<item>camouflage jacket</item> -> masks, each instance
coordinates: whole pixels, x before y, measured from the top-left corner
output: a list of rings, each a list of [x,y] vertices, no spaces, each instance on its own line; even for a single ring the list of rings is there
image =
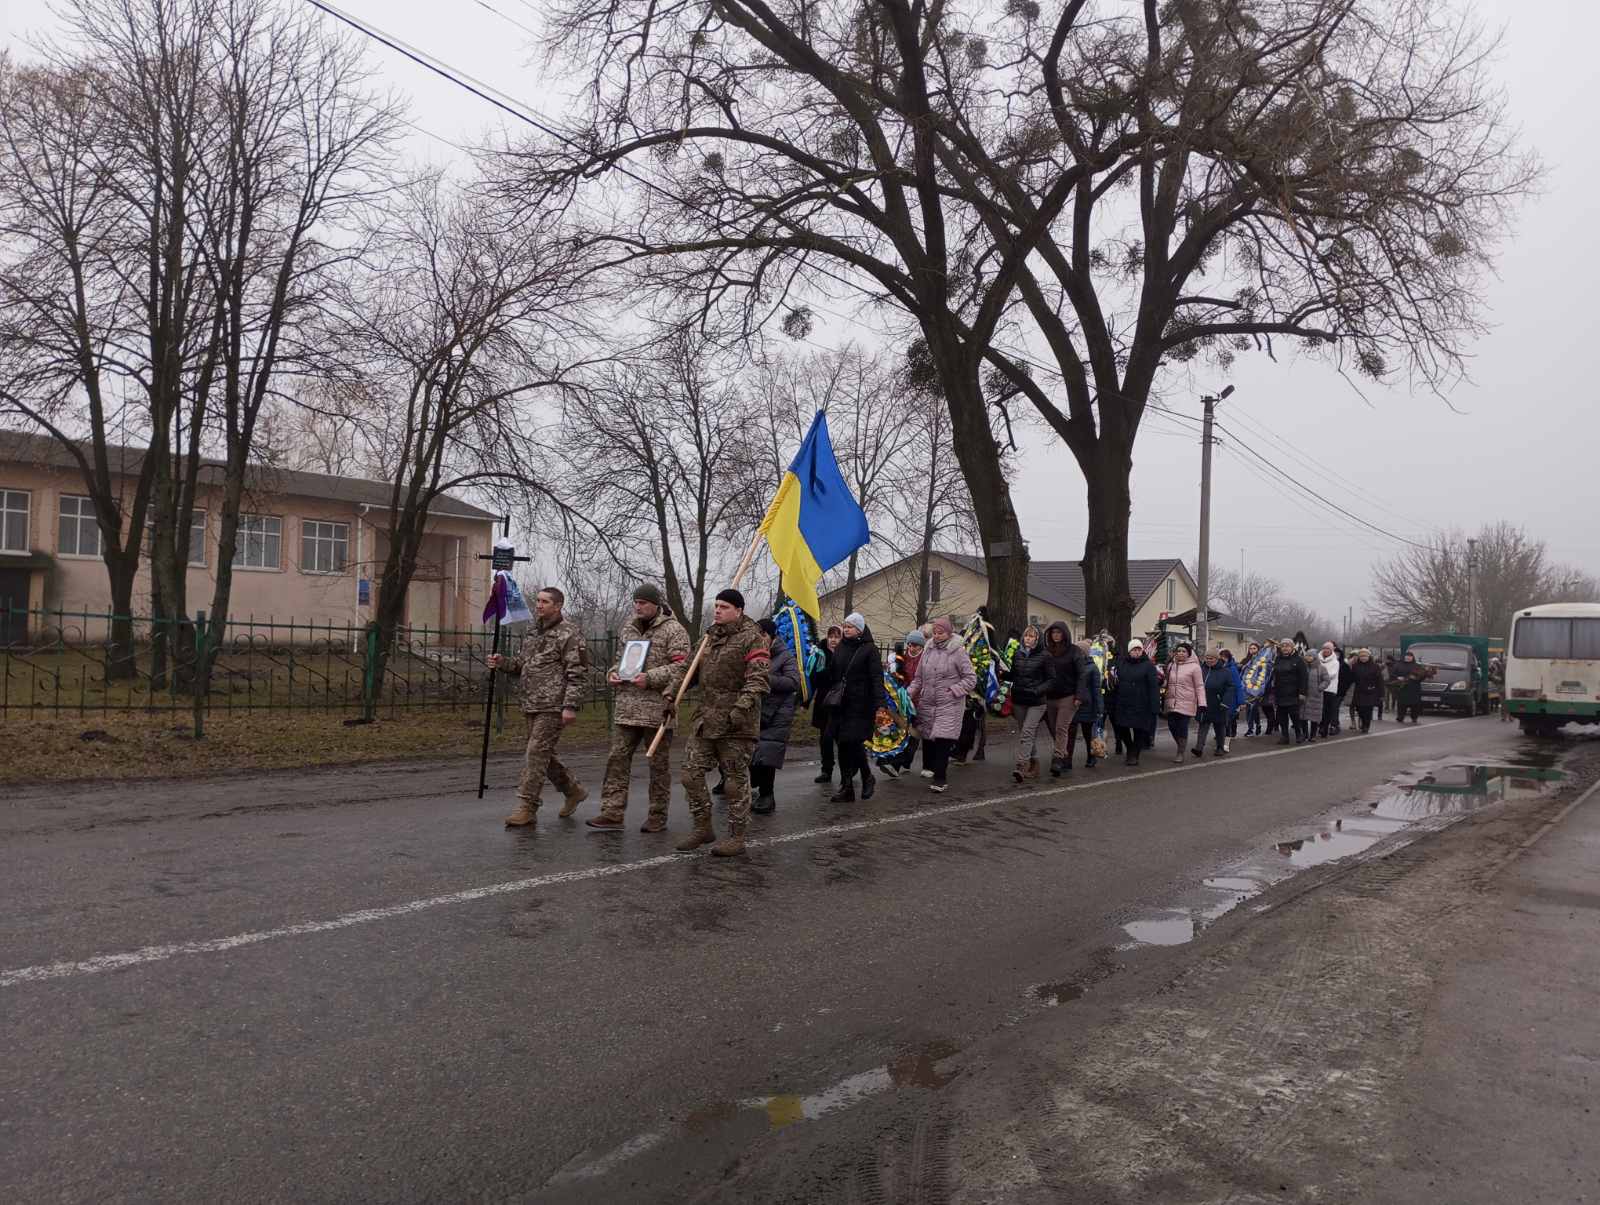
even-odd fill
[[[632,619],[618,632],[619,656],[627,641],[643,639],[651,642],[644,669],[646,686],[641,689],[628,680],[613,687],[616,724],[655,728],[661,723],[686,671],[690,652],[689,637],[682,624],[663,610],[651,621]],[[616,673],[620,665],[614,664],[609,672]]]
[[[770,658],[767,638],[752,619],[744,617],[734,625],[715,624],[709,629],[707,648],[694,677],[701,690],[693,734],[711,739],[736,738],[756,739],[759,734],[761,699],[767,693]]]
[[[509,672],[518,677],[518,695],[521,708],[525,713],[557,712],[566,709],[577,710],[581,705],[584,683],[583,638],[574,625],[563,616],[550,626],[542,626],[538,621],[526,632],[514,657],[508,663]]]

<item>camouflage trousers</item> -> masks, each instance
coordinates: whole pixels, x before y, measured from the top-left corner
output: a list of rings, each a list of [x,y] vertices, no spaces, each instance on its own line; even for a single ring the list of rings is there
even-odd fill
[[[562,730],[560,712],[527,713],[528,733],[524,767],[519,781],[518,798],[534,808],[539,806],[542,787],[546,779],[565,795],[578,787],[577,781],[555,753]]]
[[[632,761],[641,744],[647,748],[657,729],[635,725],[618,724],[613,728],[604,774],[601,799],[601,816],[610,819],[622,820],[627,805]],[[665,731],[655,756],[648,759],[649,771],[648,799],[650,816],[665,819],[668,814],[672,782],[670,775],[670,755],[673,731],[669,728]]]
[[[751,808],[750,761],[757,742],[750,738],[710,738],[691,735],[681,774],[692,817],[698,822],[710,816],[711,798],[706,778],[711,769],[720,769],[723,776],[730,823],[743,828],[748,822]]]

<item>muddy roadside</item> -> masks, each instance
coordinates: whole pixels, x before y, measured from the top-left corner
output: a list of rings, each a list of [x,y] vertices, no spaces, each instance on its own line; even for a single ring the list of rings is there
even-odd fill
[[[1375,1201],[1417,1199],[1416,1157],[1417,1079],[1442,1038],[1429,1014],[1454,967],[1477,956],[1505,901],[1495,884],[1522,846],[1600,779],[1600,740],[1564,741],[1559,777],[1542,790],[1480,806],[1444,827],[1422,825],[1405,843],[1389,842],[1282,880],[1202,926],[1186,946],[1106,951],[1096,963],[1044,986],[1055,1002],[986,1042],[938,1061],[934,1086],[888,1092],[806,1126],[793,1126],[726,1158],[719,1182],[695,1193],[696,1200],[1017,1202]]]

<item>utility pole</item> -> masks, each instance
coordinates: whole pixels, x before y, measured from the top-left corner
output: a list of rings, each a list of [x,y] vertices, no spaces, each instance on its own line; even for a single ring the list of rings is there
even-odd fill
[[[1477,539],[1469,537],[1467,542],[1469,550],[1468,563],[1468,602],[1466,632],[1467,636],[1475,634],[1476,626],[1476,584],[1477,564],[1476,549]]]
[[[1229,384],[1217,396],[1203,396],[1204,414],[1202,444],[1200,531],[1198,570],[1198,601],[1196,611],[1196,639],[1197,653],[1203,656],[1209,645],[1209,563],[1211,471],[1215,405],[1231,395],[1235,388]]]

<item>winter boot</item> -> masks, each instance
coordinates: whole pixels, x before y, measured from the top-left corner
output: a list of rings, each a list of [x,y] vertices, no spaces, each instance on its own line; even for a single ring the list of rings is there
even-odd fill
[[[830,797],[830,803],[856,802],[853,780],[846,780],[839,790]]]
[[[1051,777],[1059,777],[1062,771],[1062,766],[1060,756],[1052,756],[1049,770]]]
[[[817,784],[831,784],[832,776],[831,770],[827,770],[817,775],[813,781]]]
[[[1036,756],[1029,760],[1025,776],[1029,780],[1037,780],[1040,775],[1040,761]]]
[[[695,828],[690,833],[675,844],[675,849],[679,852],[693,852],[701,846],[714,843],[717,839],[712,827],[711,816],[708,814],[694,817]]]
[[[875,791],[876,779],[869,773],[864,773],[863,778],[861,794],[861,799],[863,802],[871,799]]]
[[[595,829],[607,831],[615,830],[619,831],[624,828],[624,821],[622,816],[602,811],[599,815],[589,818],[586,822],[587,826]]]
[[[769,792],[763,792],[758,795],[751,808],[752,814],[769,815],[775,812],[775,796]]]
[[[640,833],[657,833],[667,830],[667,816],[658,814],[650,814],[640,829]]]
[[[731,825],[730,832],[727,837],[713,844],[711,851],[713,855],[725,857],[741,855],[746,852],[745,835],[745,824],[736,822]]]
[[[520,827],[534,824],[537,807],[537,803],[530,803],[524,800],[519,800],[518,808],[511,814],[505,817],[504,822],[507,827]]]
[[[562,818],[569,818],[574,814],[578,807],[588,796],[588,789],[575,783],[571,790],[565,793],[564,802],[558,814]]]

